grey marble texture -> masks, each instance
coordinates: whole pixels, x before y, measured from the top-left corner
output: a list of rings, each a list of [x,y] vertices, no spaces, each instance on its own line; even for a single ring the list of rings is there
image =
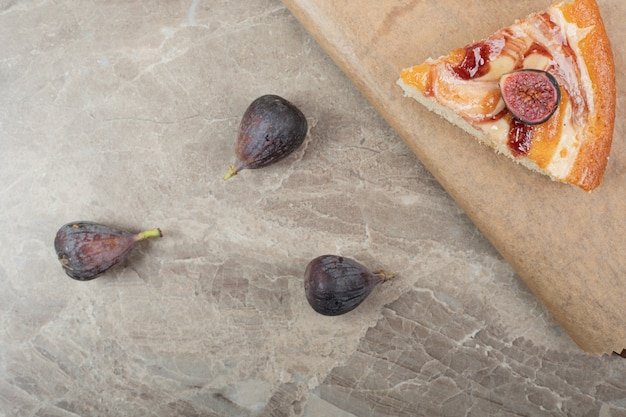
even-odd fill
[[[13,1],[0,1],[0,283],[0,416],[337,416],[626,416],[626,360],[616,356],[593,357],[583,354],[410,151],[278,0],[224,1]],[[222,178],[233,158],[239,118],[251,100],[265,93],[278,94],[295,103],[307,115],[310,130],[305,144],[288,158],[270,168],[243,171],[225,183]],[[64,275],[51,245],[58,227],[75,220],[91,220],[132,230],[160,227],[165,237],[140,243],[127,262],[92,282],[76,282]],[[354,258],[371,268],[396,272],[396,278],[378,287],[359,308],[342,317],[318,316],[304,299],[303,272],[310,259],[327,252]]]

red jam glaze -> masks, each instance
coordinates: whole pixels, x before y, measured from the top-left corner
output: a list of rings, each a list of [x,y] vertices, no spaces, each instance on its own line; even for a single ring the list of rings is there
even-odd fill
[[[489,65],[490,59],[493,53],[498,53],[504,45],[504,39],[495,39],[497,40],[485,41],[481,41],[465,47],[465,56],[460,64],[452,68],[453,72],[461,79],[466,80],[481,77],[489,72]]]
[[[524,123],[516,118],[512,118],[508,135],[508,145],[514,157],[527,155],[529,152],[532,140],[533,132],[533,126]]]

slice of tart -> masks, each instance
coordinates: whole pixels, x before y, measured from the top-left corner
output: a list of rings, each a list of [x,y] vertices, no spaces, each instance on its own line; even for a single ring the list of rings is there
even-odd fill
[[[414,98],[425,106],[493,148],[529,168],[550,176],[553,180],[573,184],[589,192],[601,184],[611,148],[615,116],[615,72],[612,52],[598,7],[594,0],[570,0],[555,4],[543,12],[533,14],[483,40],[455,50],[448,55],[403,70],[398,81],[406,95]]]

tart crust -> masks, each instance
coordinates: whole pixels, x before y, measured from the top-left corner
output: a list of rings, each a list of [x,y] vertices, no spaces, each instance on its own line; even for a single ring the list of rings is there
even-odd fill
[[[598,6],[594,0],[577,0],[570,3],[562,4],[561,9],[566,19],[582,28],[588,27],[592,28],[585,38],[579,42],[579,47],[582,52],[592,84],[593,95],[595,104],[594,112],[589,115],[583,134],[586,139],[581,146],[581,150],[566,181],[589,191],[600,185],[609,157],[614,129],[616,96],[614,59],[607,34],[604,27]]]

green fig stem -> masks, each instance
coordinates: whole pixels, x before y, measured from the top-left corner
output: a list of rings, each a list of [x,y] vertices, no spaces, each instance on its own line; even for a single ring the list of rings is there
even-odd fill
[[[141,232],[136,235],[136,240],[138,241],[143,240],[154,237],[161,237],[163,236],[162,232],[160,228],[155,228],[157,229],[152,229]]]
[[[395,277],[395,274],[386,272],[387,271],[381,270],[373,273],[374,275],[378,275],[382,276],[383,280],[382,282],[385,282]]]
[[[233,166],[231,165],[229,168],[228,172],[224,175],[223,180],[225,181],[227,180],[238,173],[237,169]]]

